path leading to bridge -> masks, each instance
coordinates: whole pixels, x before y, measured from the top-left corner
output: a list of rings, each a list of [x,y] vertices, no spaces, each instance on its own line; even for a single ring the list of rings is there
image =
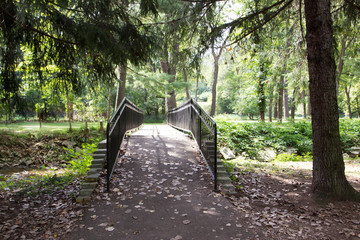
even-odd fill
[[[114,173],[110,194],[99,192],[86,210],[79,228],[67,235],[65,239],[102,239],[107,240],[118,239],[171,240],[184,239],[189,240],[194,239],[199,240],[222,239],[257,239],[257,234],[253,234],[241,220],[241,214],[223,195],[213,192],[212,180],[198,150],[196,143],[187,135],[165,125],[145,125],[142,129],[132,134],[125,142],[126,152],[121,161],[117,166]]]

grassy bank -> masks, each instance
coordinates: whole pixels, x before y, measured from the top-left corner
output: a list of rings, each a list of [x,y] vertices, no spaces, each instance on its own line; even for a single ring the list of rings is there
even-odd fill
[[[238,155],[242,155],[254,159],[258,156],[259,151],[268,148],[272,149],[278,154],[286,152],[290,150],[297,155],[303,156],[312,152],[312,134],[311,123],[308,121],[304,121],[293,123],[290,122],[284,123],[235,122],[227,121],[223,119],[217,119],[219,146],[229,147],[231,149]],[[340,131],[342,148],[344,152],[348,152],[353,147],[360,146],[360,119],[349,120],[342,119],[340,122]]]

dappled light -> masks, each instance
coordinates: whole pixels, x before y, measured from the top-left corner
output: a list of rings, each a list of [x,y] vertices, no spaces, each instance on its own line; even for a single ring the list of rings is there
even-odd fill
[[[297,239],[360,239],[360,44],[360,1],[300,0],[143,0],[37,1],[0,0],[0,239],[96,240],[101,239],[228,240]]]

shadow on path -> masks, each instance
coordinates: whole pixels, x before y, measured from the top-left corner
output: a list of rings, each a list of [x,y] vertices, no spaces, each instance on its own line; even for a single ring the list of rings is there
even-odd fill
[[[168,240],[187,239],[205,240],[214,239],[257,239],[256,235],[250,233],[251,229],[247,229],[238,217],[241,213],[222,195],[213,192],[212,180],[203,161],[200,156],[195,142],[186,135],[166,125],[145,125],[142,129],[132,134],[128,140],[127,152],[122,158],[122,163],[117,165],[113,177],[110,194],[101,192],[97,194],[91,204],[86,210],[79,228],[67,235],[65,239],[102,239],[106,240],[117,239],[142,239],[150,240],[161,239]]]

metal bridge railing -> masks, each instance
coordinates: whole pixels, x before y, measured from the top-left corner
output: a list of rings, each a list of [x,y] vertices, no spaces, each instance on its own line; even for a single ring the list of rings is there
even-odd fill
[[[168,124],[172,126],[181,130],[190,131],[197,143],[207,163],[209,169],[214,181],[214,189],[217,190],[217,128],[216,123],[192,98],[182,105],[168,112],[167,116],[167,120]]]
[[[122,143],[124,137],[127,131],[137,128],[143,124],[144,116],[142,111],[134,104],[126,98],[124,98],[120,105],[113,115],[109,122],[107,124],[107,155],[106,159],[107,163],[107,191],[111,190],[110,189],[110,182],[113,171],[120,153],[120,147]]]

